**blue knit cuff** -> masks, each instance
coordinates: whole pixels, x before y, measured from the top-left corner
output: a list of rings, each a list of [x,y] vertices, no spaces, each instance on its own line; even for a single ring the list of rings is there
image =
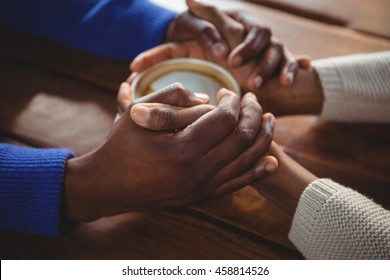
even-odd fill
[[[61,211],[62,189],[63,184],[65,167],[67,159],[75,156],[72,152],[66,149],[45,149],[20,147],[8,144],[0,144],[0,228],[7,230],[18,231],[50,236],[59,236],[61,233]]]

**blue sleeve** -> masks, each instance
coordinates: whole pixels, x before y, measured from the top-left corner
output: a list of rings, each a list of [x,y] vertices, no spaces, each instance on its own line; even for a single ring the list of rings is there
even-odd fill
[[[65,166],[67,159],[74,156],[72,152],[66,149],[45,149],[20,147],[8,144],[0,143],[0,229],[32,233],[41,235],[52,236],[59,236],[61,233],[61,203]]]
[[[169,24],[175,17],[175,13],[153,3],[147,0],[64,0],[60,1],[50,0],[0,0],[0,20],[9,25],[27,32],[80,50],[115,59],[132,59],[141,52],[162,43]]]

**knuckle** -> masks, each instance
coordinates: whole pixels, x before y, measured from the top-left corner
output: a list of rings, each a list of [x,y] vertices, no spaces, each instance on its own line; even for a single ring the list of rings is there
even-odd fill
[[[256,114],[262,115],[263,111],[263,109],[260,103],[256,100],[257,101],[251,101],[249,104],[250,107],[252,112],[256,112]]]
[[[174,83],[170,86],[172,91],[175,91],[176,94],[182,94],[184,93],[186,89],[183,84],[179,82],[176,82]]]
[[[248,128],[236,130],[236,139],[237,145],[242,149],[240,150],[245,150],[249,147],[250,147],[253,142],[255,134],[255,130],[251,128],[247,127]]]
[[[284,47],[282,43],[278,42],[274,42],[273,45],[273,46],[278,52],[283,53],[283,51]]]
[[[171,90],[175,95],[175,99],[178,100],[178,104],[179,106],[183,104],[188,98],[189,94],[189,90],[181,83],[177,82],[171,85]]]
[[[199,39],[212,38],[214,37],[216,30],[214,26],[209,23],[207,23],[201,27],[197,36]]]
[[[236,35],[241,35],[243,34],[245,30],[243,26],[240,24],[225,24],[224,28],[228,33]]]
[[[238,116],[235,115],[233,111],[227,108],[219,107],[218,109],[222,119],[223,119],[224,125],[225,125],[232,129],[237,125],[238,120]]]
[[[267,79],[276,71],[278,66],[280,62],[281,56],[274,53],[268,56],[264,57],[259,66],[257,70],[257,74],[258,73],[264,78],[262,79]]]
[[[272,32],[270,28],[268,27],[262,27],[260,28],[264,35],[266,37],[270,38],[272,34]]]

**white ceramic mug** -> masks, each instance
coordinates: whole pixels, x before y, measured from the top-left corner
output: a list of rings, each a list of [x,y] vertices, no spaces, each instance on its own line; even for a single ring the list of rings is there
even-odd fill
[[[136,99],[158,90],[176,82],[182,83],[185,87],[194,92],[208,94],[210,97],[210,104],[216,104],[216,94],[220,88],[226,88],[240,95],[240,87],[234,78],[227,70],[220,66],[205,60],[188,58],[179,58],[177,59],[171,59],[157,64],[136,76],[131,85],[131,90],[134,99]]]

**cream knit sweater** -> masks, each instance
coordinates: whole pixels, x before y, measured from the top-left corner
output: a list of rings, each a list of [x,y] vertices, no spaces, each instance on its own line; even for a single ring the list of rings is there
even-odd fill
[[[386,210],[366,197],[351,189],[336,183],[328,179],[318,179],[310,184],[303,193],[296,210],[289,238],[307,259],[390,259],[390,212]],[[332,58],[313,62],[313,66],[318,73],[322,84],[325,97],[321,118],[331,120],[349,122],[390,122],[390,51],[385,52]]]

